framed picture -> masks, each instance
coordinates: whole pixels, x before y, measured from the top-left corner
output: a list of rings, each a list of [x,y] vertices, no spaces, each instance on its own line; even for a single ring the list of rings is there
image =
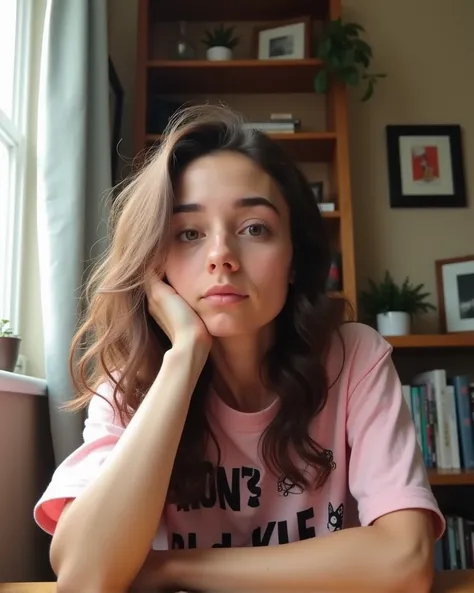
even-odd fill
[[[319,181],[315,182],[310,182],[309,184],[312,190],[316,200],[319,203],[323,202],[324,192],[323,194],[324,188],[324,186],[322,181]]]
[[[441,260],[436,261],[436,274],[441,330],[445,332],[453,332],[474,331],[474,255]]]
[[[255,36],[256,54],[258,59],[304,59],[309,57],[310,51],[310,37],[311,21],[310,17],[304,17],[302,18],[282,22],[277,26],[255,28]]]
[[[390,199],[390,205],[394,208],[449,208],[467,207],[461,136],[461,129],[459,125],[388,125],[386,129]]]

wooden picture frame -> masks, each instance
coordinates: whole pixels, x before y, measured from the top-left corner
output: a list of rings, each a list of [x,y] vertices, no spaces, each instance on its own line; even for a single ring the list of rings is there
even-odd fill
[[[440,329],[442,333],[474,331],[474,255],[438,260],[435,263],[437,291],[438,295],[438,309],[440,317]]]
[[[387,125],[386,133],[390,203],[392,208],[458,208],[467,206],[466,191],[460,125]]]
[[[254,27],[254,54],[257,59],[306,59],[310,57],[311,45],[311,17],[308,16],[276,22],[271,25]]]

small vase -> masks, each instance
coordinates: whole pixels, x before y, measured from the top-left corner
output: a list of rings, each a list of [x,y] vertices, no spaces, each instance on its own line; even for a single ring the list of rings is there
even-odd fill
[[[377,314],[377,328],[380,334],[384,336],[393,336],[406,335],[410,334],[410,316],[407,312],[394,311],[383,313]]]
[[[206,53],[207,59],[211,61],[217,61],[232,60],[232,49],[222,46],[209,47]]]

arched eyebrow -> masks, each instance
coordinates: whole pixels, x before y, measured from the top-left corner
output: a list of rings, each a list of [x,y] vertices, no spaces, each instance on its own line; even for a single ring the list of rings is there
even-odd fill
[[[234,204],[235,208],[244,208],[262,206],[269,208],[277,214],[280,215],[279,211],[275,205],[265,197],[259,196],[254,196],[252,197],[246,197],[236,200]],[[205,209],[201,204],[193,203],[186,204],[176,204],[173,209],[173,214],[201,212],[205,211]]]

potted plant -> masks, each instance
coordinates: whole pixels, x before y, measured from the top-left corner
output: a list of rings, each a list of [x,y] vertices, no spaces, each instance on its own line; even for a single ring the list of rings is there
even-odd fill
[[[430,294],[426,292],[422,292],[424,284],[413,285],[407,276],[402,285],[395,283],[390,273],[386,271],[383,280],[377,283],[369,277],[369,290],[360,292],[360,304],[370,319],[376,321],[378,331],[384,336],[405,335],[410,333],[412,318],[417,314],[422,312],[426,313],[430,310],[435,310],[434,306],[425,300]]]
[[[323,61],[324,66],[317,74],[314,81],[315,92],[325,93],[328,87],[330,76],[346,85],[355,87],[362,83],[366,84],[366,89],[361,100],[366,101],[370,99],[374,93],[375,85],[380,78],[384,78],[387,74],[377,73],[368,73],[373,54],[370,45],[359,37],[360,32],[366,32],[361,25],[353,22],[345,23],[345,25],[340,18],[329,22],[327,27],[317,46],[317,57]]]
[[[12,331],[9,327],[10,323],[8,319],[0,319],[0,370],[12,372],[14,371],[18,358],[21,338],[17,336],[14,336]]]
[[[233,35],[235,27],[236,26],[226,27],[222,24],[212,30],[205,30],[205,37],[202,39],[202,43],[208,47],[206,54],[208,60],[228,60],[232,59],[232,50],[239,43],[239,38]]]

